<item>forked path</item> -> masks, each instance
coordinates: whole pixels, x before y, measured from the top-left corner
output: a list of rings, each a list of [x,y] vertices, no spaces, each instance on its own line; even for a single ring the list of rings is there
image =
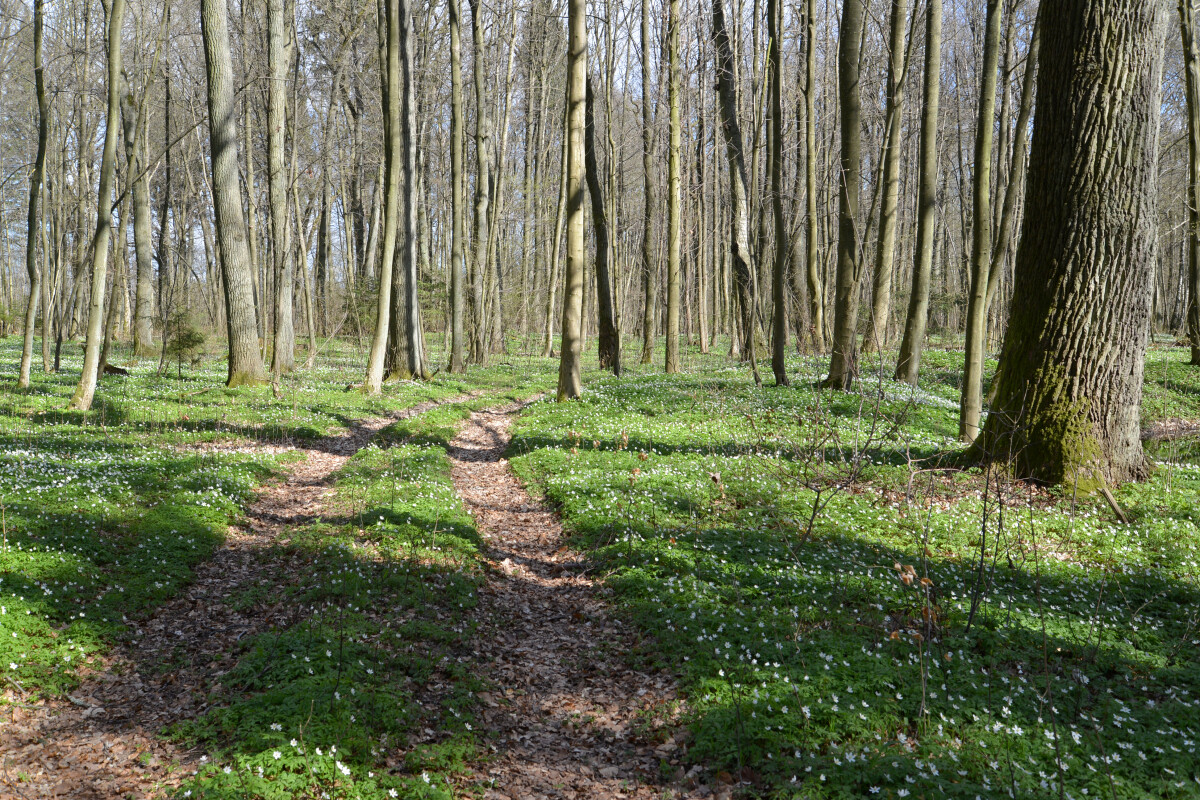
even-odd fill
[[[286,479],[265,489],[248,509],[246,525],[231,529],[222,547],[196,568],[192,584],[134,628],[134,637],[84,677],[84,683],[66,699],[36,705],[16,703],[0,722],[0,798],[57,798],[83,800],[155,796],[200,765],[202,754],[172,746],[158,734],[170,724],[198,716],[208,708],[207,699],[223,674],[234,666],[239,641],[273,627],[292,625],[296,608],[278,601],[278,593],[268,590],[291,572],[285,558],[264,558],[268,547],[286,540],[289,530],[321,514],[334,474],[384,426],[464,396],[444,401],[429,401],[386,417],[357,422],[344,434],[297,445],[306,457],[290,469]],[[248,592],[257,598],[250,603],[236,601]]]
[[[676,760],[680,754],[667,729],[654,735],[648,730],[669,721],[676,696],[671,677],[632,670],[623,656],[634,643],[634,633],[607,613],[600,587],[586,576],[582,556],[566,548],[559,518],[527,494],[503,457],[510,438],[509,427],[520,404],[475,413],[449,447],[453,481],[499,569],[481,591],[477,617],[480,627],[474,649],[485,677],[498,687],[484,697],[484,716],[496,749],[494,757],[478,768],[475,777],[485,787],[488,800],[661,798],[660,763]],[[677,783],[671,797],[687,794]]]

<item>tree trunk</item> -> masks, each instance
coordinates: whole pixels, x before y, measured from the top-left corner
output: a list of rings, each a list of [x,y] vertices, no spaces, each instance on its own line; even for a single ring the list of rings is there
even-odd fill
[[[888,344],[888,322],[890,317],[896,231],[898,221],[901,156],[902,148],[901,129],[905,97],[905,82],[908,62],[905,41],[905,26],[907,19],[907,0],[892,0],[890,27],[890,50],[881,177],[881,200],[875,270],[872,283],[872,301],[871,324],[864,341],[864,351],[879,350]]]
[[[273,271],[275,278],[275,324],[272,355],[272,372],[276,380],[294,369],[295,335],[293,317],[293,298],[294,276],[288,208],[288,184],[284,149],[287,118],[286,74],[292,58],[291,37],[285,13],[284,0],[267,0],[268,39],[268,69],[269,77],[267,117],[268,183],[272,237]]]
[[[585,258],[583,205],[584,199],[584,149],[587,58],[586,0],[568,0],[567,122],[564,134],[567,139],[566,158],[563,165],[566,182],[566,257],[559,378],[557,392],[557,400],[576,399],[582,395],[581,368],[583,291]]]
[[[120,80],[122,65],[122,27],[126,0],[112,0],[109,10],[107,27],[108,43],[107,79],[108,83],[108,101],[105,136],[99,178],[97,225],[92,244],[91,293],[83,367],[79,383],[68,407],[75,410],[87,411],[91,407],[100,366],[100,349],[103,336],[104,298],[107,275],[107,264],[111,233],[111,207],[116,165],[116,151],[120,122]]]
[[[201,0],[201,18],[208,88],[212,182],[216,228],[224,287],[228,332],[228,387],[265,382],[266,376],[259,348],[257,314],[254,299],[254,279],[239,185],[234,90],[230,50],[226,0]]]
[[[808,0],[806,10],[805,80],[804,85],[805,120],[804,125],[805,149],[805,203],[807,222],[806,249],[806,274],[809,296],[811,335],[814,350],[820,354],[825,351],[824,284],[821,276],[818,249],[820,218],[818,211],[817,176],[817,155],[815,87],[816,52],[815,38],[816,34],[815,6],[817,0]]]
[[[988,0],[974,159],[974,170],[970,293],[968,299],[963,378],[959,422],[959,437],[966,442],[972,442],[978,436],[982,409],[982,378],[986,339],[986,292],[992,253],[991,170],[1002,14],[1002,0]]]
[[[922,115],[919,146],[917,227],[912,284],[903,339],[894,378],[916,386],[929,311],[929,296],[937,223],[938,113],[940,96],[942,0],[928,0],[926,34]]]
[[[595,239],[596,263],[595,269],[598,307],[598,354],[599,366],[603,369],[611,369],[618,378],[621,373],[621,345],[614,312],[609,260],[610,248],[610,234],[605,201],[599,179],[599,173],[595,147],[594,92],[589,78],[586,89],[585,138],[585,170],[590,199]]]
[[[729,247],[733,276],[737,297],[735,302],[741,313],[741,331],[745,339],[746,350],[756,385],[761,385],[761,378],[758,371],[754,328],[757,304],[754,288],[755,274],[749,240],[747,183],[742,134],[737,115],[738,99],[731,43],[725,21],[722,0],[713,0],[713,36],[716,49],[716,68],[723,134],[725,142],[730,184],[730,228]],[[736,341],[737,331],[731,331],[731,338]]]
[[[466,277],[464,254],[465,226],[465,205],[463,167],[464,151],[464,118],[462,86],[460,0],[449,0],[449,18],[451,85],[451,153],[451,202],[452,234],[450,263],[451,277],[451,354],[448,368],[450,373],[464,373],[464,296]]]
[[[1178,8],[1179,12],[1184,61],[1189,141],[1187,262],[1188,266],[1187,287],[1187,325],[1192,365],[1200,365],[1200,57],[1195,36],[1195,11],[1192,0],[1179,0]]]
[[[569,172],[567,166],[570,142],[569,130],[571,109],[570,100],[571,84],[568,80],[564,113],[558,197],[552,242],[552,250],[549,265],[549,289],[547,293],[545,321],[545,330],[541,357],[548,358],[553,356],[553,312],[557,287],[564,224],[567,210],[567,192]]]
[[[786,370],[787,330],[788,318],[785,290],[785,280],[788,263],[788,244],[783,210],[782,153],[783,126],[781,56],[781,13],[778,0],[768,0],[769,95],[770,141],[770,173],[775,247],[772,280],[773,319],[772,326],[772,368],[777,387],[789,385]],[[894,0],[901,4],[905,0]]]
[[[480,365],[486,363],[488,330],[484,312],[484,288],[490,237],[489,220],[489,204],[493,174],[491,160],[492,136],[484,68],[486,57],[483,32],[481,0],[468,0],[472,17],[473,59],[473,72],[476,101],[476,133],[475,137],[477,168],[474,208],[474,233],[472,249],[472,285],[474,316],[472,343],[472,360]]]
[[[680,35],[680,0],[668,0],[667,41],[667,71],[669,119],[668,176],[667,275],[667,294],[665,372],[669,374],[680,371],[679,348],[680,277],[681,263],[681,87],[679,43]]]
[[[400,185],[396,242],[398,259],[393,264],[390,325],[390,377],[402,380],[427,378],[419,301],[417,205],[418,201],[416,95],[413,22],[410,0],[388,0],[388,25],[397,27],[397,33],[388,35],[389,47],[397,47],[398,82],[398,86],[389,85],[390,102],[398,103],[398,112],[392,115],[393,122],[399,122],[385,141],[392,150],[388,157],[391,163],[398,166]],[[389,69],[393,60],[389,53]]]
[[[44,83],[44,67],[42,53],[43,31],[43,0],[34,0],[33,61],[39,117],[37,152],[31,176],[27,222],[26,265],[30,286],[23,331],[23,346],[17,387],[24,390],[30,387],[33,350],[33,339],[42,286],[42,273],[37,264],[37,246],[40,228],[38,204],[40,197],[44,172],[49,132],[49,112]],[[43,323],[42,337],[44,343],[49,332]]]
[[[1140,441],[1140,407],[1157,241],[1157,167],[1162,63],[1167,16],[1166,3],[1117,0],[1064,0],[1041,7],[1041,57],[1023,232],[1016,259],[1013,310],[1001,353],[996,400],[980,441],[984,454],[1012,463],[1019,475],[1046,482],[1091,485],[1145,478],[1149,469]]]
[[[644,200],[642,255],[644,309],[642,324],[642,349],[640,364],[651,364],[655,338],[655,303],[657,291],[657,273],[654,252],[653,231],[655,214],[653,108],[651,104],[650,51],[650,0],[641,0],[641,108],[644,180],[643,186]]]
[[[845,0],[839,31],[838,77],[841,118],[841,145],[839,177],[839,217],[834,325],[830,371],[822,386],[844,390],[850,388],[858,372],[857,323],[862,262],[858,216],[861,188],[861,47],[864,23],[864,0]]]

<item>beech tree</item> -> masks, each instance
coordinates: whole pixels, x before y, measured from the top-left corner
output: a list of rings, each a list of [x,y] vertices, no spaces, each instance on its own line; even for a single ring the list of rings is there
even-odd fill
[[[995,403],[984,427],[981,446],[991,457],[1011,462],[1019,474],[1051,483],[1113,484],[1143,478],[1149,473],[1140,438],[1140,405],[1157,245],[1157,167],[1162,63],[1168,8],[1161,0],[1066,0],[1041,6],[1041,54],[1023,233],[1016,255],[1015,302],[1001,352]]]

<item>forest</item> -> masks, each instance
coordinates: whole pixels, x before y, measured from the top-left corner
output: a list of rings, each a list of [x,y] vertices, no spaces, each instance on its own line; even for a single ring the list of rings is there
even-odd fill
[[[484,0],[0,0],[0,798],[484,798],[1060,798],[1186,798],[1200,796],[1200,58],[1197,0]]]

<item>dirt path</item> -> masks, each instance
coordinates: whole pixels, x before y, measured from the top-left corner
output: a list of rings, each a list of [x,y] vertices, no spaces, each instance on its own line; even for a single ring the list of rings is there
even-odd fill
[[[474,646],[482,671],[499,687],[494,695],[484,695],[484,717],[498,752],[475,773],[490,800],[649,798],[690,796],[680,783],[669,789],[661,784],[660,762],[678,763],[679,748],[667,728],[676,696],[669,676],[640,673],[630,669],[622,656],[634,642],[634,633],[607,614],[601,589],[585,575],[582,555],[565,548],[559,518],[527,494],[503,457],[513,416],[519,404],[475,413],[449,447],[454,482],[500,570],[480,592],[478,640]],[[710,796],[710,790],[700,789],[693,796]]]
[[[84,800],[153,796],[174,785],[202,763],[202,753],[182,750],[163,741],[158,734],[165,726],[204,713],[209,687],[234,665],[238,641],[271,627],[290,625],[290,608],[267,600],[255,603],[230,603],[240,594],[271,585],[289,565],[263,556],[263,551],[286,536],[289,527],[304,523],[321,512],[334,473],[381,428],[396,420],[411,417],[443,403],[464,399],[460,397],[444,401],[429,401],[387,417],[356,422],[347,433],[296,446],[306,457],[291,469],[286,480],[266,488],[248,509],[246,526],[231,529],[223,547],[195,570],[194,582],[135,629],[130,642],[121,646],[67,698],[34,705],[15,704],[9,720],[0,719],[0,798],[65,798]],[[290,448],[272,447],[276,453]]]

